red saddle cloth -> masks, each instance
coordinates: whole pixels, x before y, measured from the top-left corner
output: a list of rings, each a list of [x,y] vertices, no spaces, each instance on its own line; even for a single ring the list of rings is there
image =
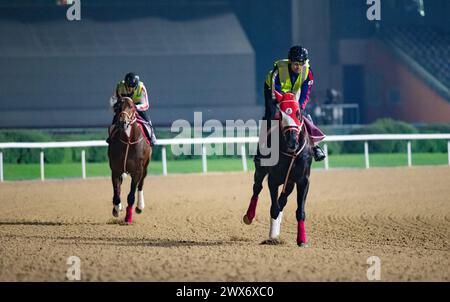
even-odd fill
[[[320,142],[326,137],[324,133],[307,118],[303,118],[304,124],[305,122],[306,129],[313,142],[316,143]]]

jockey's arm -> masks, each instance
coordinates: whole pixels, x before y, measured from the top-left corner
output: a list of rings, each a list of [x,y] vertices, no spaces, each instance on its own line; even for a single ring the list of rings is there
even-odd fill
[[[117,101],[121,96],[119,94],[119,85],[117,85],[114,91],[112,96],[111,96],[109,100],[111,108],[113,109],[115,104],[117,103]]]
[[[142,92],[139,99],[137,100],[136,101],[140,104],[136,105],[136,109],[139,111],[147,111],[149,107],[148,96],[147,91],[145,87],[143,85]]]
[[[283,94],[282,88],[279,76],[279,72],[277,67],[274,68],[272,75],[272,99],[275,101],[281,98]]]
[[[302,110],[305,110],[307,103],[309,102],[311,89],[313,84],[313,74],[310,68],[309,72],[308,77],[302,84],[301,88],[301,92],[299,100],[299,106],[300,104]]]
[[[269,102],[268,107],[272,119],[273,118],[278,119],[279,109],[277,105],[278,104],[277,99],[281,99],[282,95],[281,83],[279,77],[279,72],[277,67],[275,67],[272,72],[271,82],[272,102]]]

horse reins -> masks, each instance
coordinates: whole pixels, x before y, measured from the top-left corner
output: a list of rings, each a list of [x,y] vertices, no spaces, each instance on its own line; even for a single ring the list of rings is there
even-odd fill
[[[124,141],[121,139],[119,140],[123,143],[127,145],[124,159],[123,170],[125,174],[126,172],[126,165],[129,149],[130,145],[134,145],[139,143],[139,142],[143,140],[143,136],[142,136],[136,141],[132,142],[130,141],[132,136],[131,133],[131,131],[134,129],[132,128],[131,127],[130,136],[128,137],[128,141]],[[136,116],[136,112],[133,112],[132,115],[125,111],[122,111],[119,115],[119,116],[123,114],[127,116],[128,119],[131,119],[132,116],[134,118],[129,122],[129,126],[133,125],[137,120]]]
[[[282,193],[285,193],[287,182],[289,178],[291,171],[291,170],[296,159],[301,152],[302,152],[306,145],[307,141],[306,138],[301,148],[296,152],[292,154],[290,154],[285,152],[281,152],[282,154],[292,158],[287,172],[283,186]],[[299,130],[299,134],[300,134],[303,127],[303,120]]]

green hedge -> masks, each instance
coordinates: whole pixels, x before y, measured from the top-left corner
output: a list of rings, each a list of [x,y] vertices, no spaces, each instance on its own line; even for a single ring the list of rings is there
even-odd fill
[[[416,143],[415,151],[424,152],[447,152],[447,140],[424,140]],[[436,124],[432,125],[426,125],[417,127],[420,133],[450,133],[450,124]]]
[[[403,122],[390,119],[381,119],[369,125],[353,131],[351,134],[387,134],[391,133],[400,134],[418,133],[417,129],[411,125]],[[407,141],[370,141],[369,146],[370,152],[379,153],[392,153],[403,152],[406,148]],[[363,142],[344,142],[343,144],[342,153],[360,153],[364,151]]]
[[[359,129],[353,131],[349,134],[387,134],[391,133],[400,134],[423,133],[450,133],[450,124],[439,124],[420,126],[416,127],[410,124],[403,122],[387,118],[378,120],[373,123]],[[371,153],[392,153],[405,152],[407,147],[407,141],[373,141],[369,143],[369,148]],[[447,140],[417,140],[412,142],[412,148],[413,152],[447,152]],[[340,151],[342,153],[361,153],[364,149],[364,142],[344,142]]]
[[[52,141],[52,136],[41,131],[31,130],[12,130],[10,131],[4,131],[0,132],[0,142],[41,142]],[[34,163],[39,162],[40,149],[9,149],[4,152],[4,161],[7,163]],[[50,149],[46,151],[45,162],[62,163],[67,157],[67,153],[71,151],[67,149],[56,149]]]

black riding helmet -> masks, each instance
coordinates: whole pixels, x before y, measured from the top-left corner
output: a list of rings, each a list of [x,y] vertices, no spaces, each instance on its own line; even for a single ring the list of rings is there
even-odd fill
[[[288,59],[292,62],[305,62],[307,59],[308,61],[308,50],[305,48],[301,46],[296,45],[292,47],[291,47],[288,54]]]
[[[126,86],[132,88],[136,88],[139,83],[139,76],[135,74],[130,72],[131,73],[127,73],[124,80]]]

